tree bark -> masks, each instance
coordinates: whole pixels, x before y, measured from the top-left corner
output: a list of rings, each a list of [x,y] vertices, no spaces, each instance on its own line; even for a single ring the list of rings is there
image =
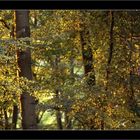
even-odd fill
[[[8,128],[9,124],[8,121],[8,117],[6,109],[5,108],[3,109],[4,113],[5,123],[5,129],[9,129],[9,126]]]
[[[128,108],[133,111],[139,116],[140,116],[139,112],[137,112],[137,100],[135,98],[135,93],[134,89],[133,85],[134,87],[133,82],[133,76],[135,73],[134,72],[132,60],[133,51],[131,50],[130,49],[129,57],[129,61],[130,69],[129,78],[130,92],[129,91],[127,96],[128,98],[128,102],[127,100],[128,104]],[[131,47],[132,49],[132,44],[133,40],[131,36],[131,41],[129,44]],[[134,35],[130,35],[132,36]]]
[[[16,129],[17,122],[18,118],[18,108],[17,104],[15,104],[13,105],[13,109],[12,122],[12,129]],[[15,34],[16,34],[14,23],[12,26],[12,29],[10,33],[10,37],[14,39],[15,38]],[[12,95],[15,97],[13,98],[17,98],[16,94]],[[15,18],[15,16],[13,17]],[[14,20],[15,20],[16,19],[14,19]],[[18,71],[17,72],[18,74]]]
[[[66,114],[69,112],[65,111],[65,125],[66,129],[72,129],[72,122],[68,115]]]
[[[36,104],[35,99],[34,97],[30,95],[31,94],[24,90],[21,96],[21,106],[22,114],[21,112],[22,120],[22,128],[25,129],[37,129],[37,123],[35,109]],[[18,50],[17,53],[17,58],[18,66],[20,70],[19,73],[19,77],[24,77],[30,80],[32,80],[33,79],[31,67],[31,52],[29,48],[26,48],[26,50]],[[16,31],[16,38],[19,38],[30,37],[29,17],[29,11],[27,10],[23,10],[25,11],[19,10],[21,11],[16,11],[15,13]],[[29,43],[28,41],[27,44]]]
[[[12,122],[12,129],[16,129],[17,122],[18,118],[18,106],[17,105],[13,105],[13,109]]]
[[[90,34],[89,27],[86,21],[85,21],[81,19],[81,25],[80,38],[82,50],[82,54],[84,67],[84,71],[86,78],[86,82],[88,87],[91,91],[93,90],[93,86],[96,84],[95,75],[94,67],[93,62],[93,56],[91,44]],[[90,129],[94,129],[94,122],[91,127],[90,125]],[[83,16],[87,13],[83,12],[82,13]]]
[[[65,127],[66,129],[72,129],[72,121],[71,118],[68,116],[68,114],[71,108],[71,105],[66,108],[66,110],[65,110]],[[71,80],[73,85],[74,84],[75,78],[74,78],[74,54],[73,54],[73,48],[71,52],[71,56],[70,56],[70,77],[71,77]],[[69,101],[69,99],[67,99]],[[71,100],[71,99],[70,99]]]
[[[91,87],[95,85],[95,74],[93,64],[93,56],[91,46],[90,33],[88,28],[86,24],[87,23],[82,23],[81,26],[82,30],[81,28],[80,35],[82,50],[82,54],[84,66],[85,76],[87,76],[87,84]]]
[[[114,12],[112,11],[110,11],[109,15],[110,13],[110,31],[109,38],[110,36],[109,47],[109,53],[107,65],[106,74],[106,79],[107,83],[106,84],[105,91],[109,90],[108,89],[109,76],[110,72],[110,67],[112,59],[114,46]],[[101,122],[101,130],[104,130],[105,126],[104,118],[104,114],[103,114]],[[104,105],[102,107],[102,111],[105,112]]]
[[[60,111],[59,106],[57,111],[56,109],[56,112],[57,124],[58,129],[63,129],[62,120],[62,115]],[[57,99],[59,103],[59,97],[60,99],[59,94],[59,90],[56,90],[56,101]]]
[[[108,82],[110,71],[110,67],[112,59],[114,44],[114,36],[113,38],[114,34],[114,30],[113,32],[114,28],[114,12],[112,11],[110,11],[111,24],[110,25],[110,38],[109,51],[109,55],[107,65],[106,78],[108,84]],[[108,87],[106,84],[106,92]]]
[[[56,111],[56,114],[57,126],[58,129],[63,129],[62,119],[62,115],[60,110],[59,107],[58,108]],[[60,61],[60,59],[58,55],[56,55],[54,63],[54,66],[53,66],[56,72],[57,72],[59,68],[58,65]],[[59,106],[60,96],[61,96],[60,93],[60,89],[56,88],[55,90],[56,104],[59,104],[57,106]],[[59,84],[59,83],[57,80],[58,84]]]

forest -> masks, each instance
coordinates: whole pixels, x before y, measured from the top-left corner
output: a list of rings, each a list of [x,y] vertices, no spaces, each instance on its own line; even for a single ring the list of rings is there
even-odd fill
[[[0,130],[23,130],[27,129],[48,130],[113,130],[117,129],[122,130],[126,129],[130,130],[140,129],[140,10],[62,10],[0,10]]]

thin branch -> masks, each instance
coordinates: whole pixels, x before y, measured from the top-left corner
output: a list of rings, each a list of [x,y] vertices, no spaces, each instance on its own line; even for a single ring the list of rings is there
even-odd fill
[[[0,23],[1,21],[4,27],[6,27],[9,31],[10,29],[10,28],[5,20],[1,19],[0,18]]]

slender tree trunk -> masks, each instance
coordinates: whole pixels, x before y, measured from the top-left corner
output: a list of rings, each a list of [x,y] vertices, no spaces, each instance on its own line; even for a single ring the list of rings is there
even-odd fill
[[[35,10],[34,13],[34,27],[37,27],[37,14]]]
[[[63,129],[62,120],[62,116],[61,112],[59,108],[60,96],[61,96],[60,93],[60,89],[57,88],[55,91],[56,100],[56,104],[58,104],[58,110],[57,108],[56,113],[57,127],[59,129]],[[59,56],[56,56],[54,64],[54,68],[56,72],[59,70],[58,63],[59,65],[60,60]],[[59,83],[57,80],[58,84],[59,84]]]
[[[68,115],[70,107],[69,105],[67,109],[66,107],[65,114],[65,128],[68,129],[72,129],[72,122],[69,116]],[[72,82],[73,84],[74,82],[74,76],[73,78],[74,74],[74,68],[73,64],[74,62],[73,51],[70,58],[70,74]],[[69,99],[68,100],[69,102]]]
[[[63,129],[62,120],[61,121],[62,115],[59,109],[56,111],[57,123],[57,128],[61,130]]]
[[[5,123],[5,129],[9,129],[9,126],[8,128],[9,124],[8,121],[8,117],[6,109],[5,108],[3,109],[4,113]]]
[[[13,109],[12,122],[12,129],[16,129],[17,122],[18,118],[18,108],[17,104],[15,104],[13,105]],[[15,37],[15,35],[16,33],[14,24],[13,23],[12,30],[10,33],[10,36],[13,40]],[[17,97],[14,93],[13,97],[14,95],[14,98],[18,98]],[[15,18],[15,16],[13,17]],[[15,20],[16,19],[14,19],[14,20]]]
[[[128,99],[127,103],[128,101],[128,106],[130,110],[135,111],[133,112],[137,113],[137,102],[135,98],[134,88],[133,85],[134,87],[133,82],[134,68],[133,69],[132,57],[133,53],[131,49],[129,55],[129,62],[130,68],[129,79],[130,93],[129,91],[127,97],[128,95]],[[131,47],[132,48],[133,47],[132,44],[133,41],[131,36],[131,43],[130,41],[129,44]],[[130,35],[132,36],[134,35]],[[139,114],[138,115],[139,117]]]
[[[90,87],[94,86],[95,84],[95,74],[93,64],[93,56],[91,46],[90,33],[88,28],[86,24],[84,23],[83,22],[81,26],[82,30],[80,31],[80,35],[82,50],[82,54],[84,66],[85,76],[89,77],[87,79],[87,83],[89,86]]]
[[[12,129],[16,129],[17,122],[18,118],[18,106],[17,105],[13,105],[13,109],[12,122]]]
[[[82,21],[81,26],[80,37],[82,49],[82,54],[84,67],[85,77],[86,75],[86,80],[88,88],[92,91],[93,89],[93,87],[96,83],[95,77],[95,73],[93,63],[93,56],[91,44],[90,35],[88,24],[84,21],[80,20]],[[91,127],[90,128],[90,129],[94,129],[96,127],[92,126],[95,124],[93,123]],[[82,12],[83,16],[87,13],[83,12]]]
[[[134,45],[133,47],[133,37],[132,39],[133,35],[133,26],[135,25],[133,25],[135,21],[134,20],[132,16],[131,19],[131,32],[130,30],[131,36],[130,36],[131,38],[130,39],[132,40],[128,41],[127,39],[127,44],[130,50],[129,53],[129,63],[130,67],[129,80],[129,92],[127,92],[127,98],[128,108],[135,113],[136,113],[137,116],[140,117],[140,108],[138,107],[137,100],[135,97],[135,92],[134,88],[133,79],[135,77],[133,77],[135,74],[135,69],[133,65],[133,61],[132,58],[134,50],[133,49]]]
[[[6,103],[9,101],[5,100],[3,104],[3,110],[5,123],[4,124],[4,129],[9,129],[9,124],[7,111],[7,107]],[[6,90],[3,95],[4,99],[5,98],[7,90]],[[5,87],[5,86],[4,85],[4,87]]]
[[[65,125],[66,129],[72,129],[72,124],[71,120],[67,114],[68,112],[66,110],[65,115]]]
[[[114,34],[114,30],[113,32],[114,28],[114,12],[112,11],[110,11],[111,24],[110,25],[110,38],[109,51],[109,55],[107,65],[106,78],[107,83],[108,84],[109,77],[110,71],[110,67],[112,59],[114,44],[114,36],[113,38]],[[108,90],[108,86],[107,84],[106,86],[106,92]]]
[[[22,120],[22,125],[23,129],[37,129],[37,123],[35,109],[36,104],[35,99],[34,97],[30,95],[31,94],[24,90],[21,96],[21,106],[22,114],[21,112]],[[25,51],[21,50],[18,50],[17,53],[17,60],[20,71],[19,72],[19,77],[24,77],[30,80],[32,80],[33,79],[31,67],[31,53],[29,48],[25,48],[27,49]],[[23,10],[25,11],[19,10],[21,11],[16,11],[15,13],[16,31],[16,38],[19,38],[30,37],[29,17],[29,11],[27,10]],[[27,43],[29,43],[28,41]]]
[[[56,111],[57,125],[58,129],[63,129],[62,120],[62,115],[60,110],[58,106],[58,109]],[[60,98],[59,95],[59,90],[56,90],[56,98],[58,101],[58,103]]]
[[[109,90],[108,89],[109,76],[111,69],[110,68],[113,54],[114,44],[114,12],[112,11],[110,11],[110,32],[109,37],[110,35],[109,49],[109,53],[107,65],[106,76],[106,82],[107,80],[105,91]],[[105,129],[104,114],[103,115],[102,117],[101,124],[101,130],[104,130]],[[103,106],[102,104],[102,109],[103,113],[105,112],[104,104]]]
[[[13,105],[13,110],[12,123],[12,128],[15,129],[16,129],[17,120],[18,116],[18,109],[17,105]],[[13,40],[15,36],[15,28],[14,30],[15,27],[13,23],[12,28],[10,32],[10,36]],[[2,22],[5,28],[6,27],[9,31],[10,29],[10,27],[5,20],[1,19],[3,20],[0,20],[0,22]],[[6,116],[7,116],[5,111],[7,110],[4,111],[5,113],[5,118],[8,118]],[[14,96],[15,99],[16,97],[16,95],[12,95]]]

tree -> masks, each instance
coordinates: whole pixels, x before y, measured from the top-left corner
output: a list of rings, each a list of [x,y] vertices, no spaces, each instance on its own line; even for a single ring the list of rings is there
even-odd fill
[[[93,63],[93,55],[91,45],[91,38],[89,29],[88,25],[90,24],[86,23],[85,19],[84,19],[82,20],[81,21],[81,27],[80,36],[81,40],[82,52],[83,62],[84,64],[85,76],[87,76],[87,84],[91,87],[95,85],[95,75]],[[82,11],[84,12],[81,12],[83,16],[86,16],[86,12]]]
[[[114,11],[111,11],[109,12],[110,16],[110,24],[109,39],[109,52],[107,64],[106,77],[106,81],[107,81],[106,85],[106,89],[105,89],[107,92],[108,88],[109,76],[111,69],[111,67],[110,69],[113,54],[114,44]],[[105,125],[104,118],[104,116],[101,121],[101,129],[103,130],[105,126],[103,125]],[[103,110],[104,112],[104,108],[103,106]]]
[[[23,129],[35,129],[37,128],[37,124],[35,108],[36,105],[35,98],[28,93],[28,91],[23,91],[23,93],[21,95],[21,101],[22,119],[22,125]],[[28,80],[32,80],[33,78],[31,67],[31,52],[29,48],[28,47],[24,50],[17,49],[17,62],[20,70],[18,71],[19,77],[24,77],[28,79]],[[29,17],[29,12],[28,10],[22,11],[23,10],[19,11],[15,11],[15,15],[16,33],[16,38],[18,39],[28,37],[30,37]],[[29,44],[29,42],[26,43]]]

